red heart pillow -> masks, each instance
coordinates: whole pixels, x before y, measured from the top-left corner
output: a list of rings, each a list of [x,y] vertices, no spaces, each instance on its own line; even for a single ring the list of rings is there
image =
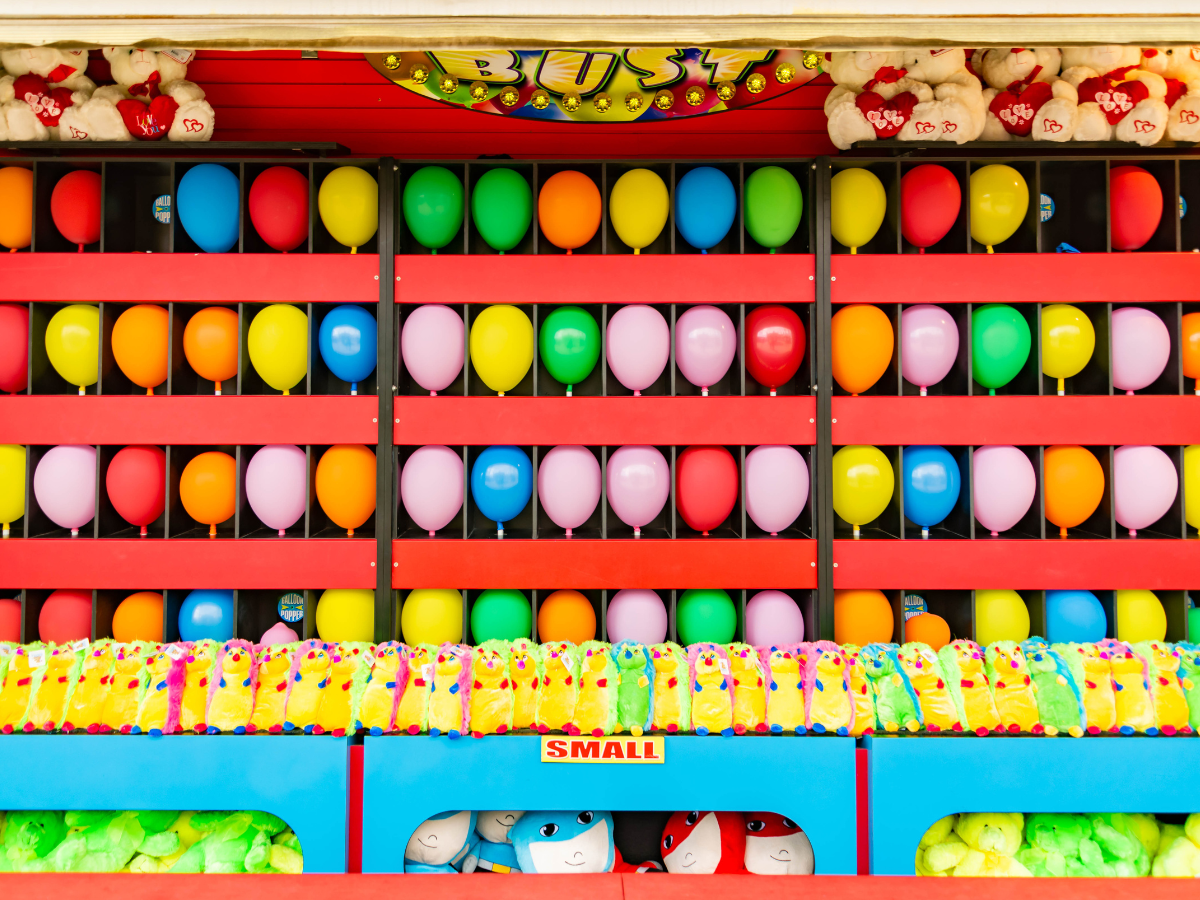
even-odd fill
[[[881,96],[871,91],[865,91],[856,97],[855,104],[875,130],[877,138],[882,139],[894,137],[909,120],[913,109],[918,102],[915,94],[907,91],[897,94],[890,100],[886,100]]]
[[[1125,118],[1138,102],[1149,97],[1147,86],[1139,81],[1129,81],[1115,84],[1104,78],[1086,78],[1078,87],[1079,103],[1096,102],[1104,113],[1109,124],[1115,125]]]
[[[117,107],[126,127],[133,136],[140,140],[157,140],[164,136],[170,128],[179,105],[171,96],[161,95],[156,97],[147,105],[138,100],[123,100],[117,103]]]
[[[43,78],[30,72],[17,78],[13,84],[15,98],[26,102],[42,124],[48,127],[57,126],[63,111],[73,105],[72,92],[66,88],[50,89]]]
[[[1018,93],[1008,90],[997,93],[989,105],[989,109],[1001,122],[1007,133],[1019,136],[1028,136],[1032,130],[1034,117],[1043,105],[1051,99],[1053,94],[1051,86],[1044,82],[1035,82]]]

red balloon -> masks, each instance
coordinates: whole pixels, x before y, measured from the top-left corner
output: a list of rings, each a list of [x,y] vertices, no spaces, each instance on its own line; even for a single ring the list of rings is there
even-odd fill
[[[65,589],[53,592],[46,600],[41,609],[39,616],[39,639],[44,642],[67,643],[92,637],[92,591]]]
[[[738,495],[738,466],[729,451],[719,446],[693,446],[684,450],[676,459],[676,506],[687,524],[693,529],[705,534],[722,524],[734,508]]]
[[[141,527],[144,535],[146,526],[155,521],[163,512],[165,505],[165,480],[166,464],[164,451],[160,447],[135,445],[123,448],[113,458],[108,467],[106,478],[106,488],[109,499],[117,513],[130,524]]]
[[[914,245],[923,249],[939,242],[950,230],[957,219],[961,206],[961,189],[959,183],[948,169],[940,165],[922,164],[908,171],[901,179],[901,228],[904,238]]]
[[[1118,166],[1110,170],[1110,213],[1112,250],[1138,250],[1151,239],[1160,223],[1164,205],[1162,191],[1156,179],[1145,169],[1135,166]]]
[[[56,227],[67,240],[78,245],[81,252],[84,246],[99,241],[101,229],[101,178],[98,172],[87,170],[75,170],[61,178],[54,187],[51,198],[51,216]]]
[[[747,372],[758,382],[770,388],[772,394],[795,375],[803,358],[806,344],[806,333],[800,316],[788,307],[777,305],[769,305],[756,308],[745,317],[745,361]]]
[[[21,621],[21,605],[19,600],[13,599],[0,599],[0,641],[16,643],[21,643],[20,627]]]
[[[0,390],[10,393],[16,393],[26,390],[28,373],[29,327],[29,310],[27,306],[12,304],[0,304]]]
[[[250,218],[259,236],[271,247],[282,252],[291,251],[307,240],[309,227],[309,181],[304,175],[287,166],[273,166],[262,172],[251,185],[248,201]]]

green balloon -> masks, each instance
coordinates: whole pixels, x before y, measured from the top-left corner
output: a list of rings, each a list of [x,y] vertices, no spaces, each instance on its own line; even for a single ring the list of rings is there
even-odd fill
[[[597,363],[600,353],[600,330],[594,317],[579,306],[563,306],[553,311],[542,323],[539,339],[539,350],[542,360],[552,377],[569,387],[580,383],[588,377]]]
[[[734,640],[737,622],[737,613],[733,601],[725,591],[717,589],[692,589],[684,592],[677,602],[676,616],[678,635],[682,645],[704,642],[727,644]]]
[[[1021,371],[1029,357],[1031,348],[1031,333],[1027,321],[1014,307],[1001,304],[988,304],[975,309],[972,316],[972,368],[975,381],[992,391],[1007,384]]]
[[[464,213],[463,190],[461,182],[453,172],[441,166],[426,166],[415,172],[405,185],[402,204],[405,221],[410,231],[422,245],[435,251],[449,244],[461,227]]]
[[[746,228],[752,238],[759,244],[772,250],[786,244],[796,232],[801,219],[803,204],[801,189],[795,177],[785,169],[775,166],[767,166],[755,170],[745,182],[743,203]]]
[[[492,639],[511,640],[530,636],[532,632],[532,614],[530,600],[521,591],[510,589],[490,589],[482,592],[472,606],[470,614],[471,632],[476,645]]]
[[[502,253],[516,247],[528,231],[533,216],[533,200],[531,188],[524,178],[514,170],[502,168],[488,170],[475,184],[471,199],[471,207],[473,220],[485,242],[492,248]]]

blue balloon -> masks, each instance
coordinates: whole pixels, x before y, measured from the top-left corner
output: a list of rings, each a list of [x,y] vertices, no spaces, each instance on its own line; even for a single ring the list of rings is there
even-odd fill
[[[184,641],[195,641],[203,639],[210,639],[220,642],[232,640],[234,632],[233,590],[194,590],[186,597],[180,608],[178,619],[180,639]]]
[[[318,343],[321,357],[332,373],[341,380],[352,383],[352,392],[357,392],[357,383],[370,375],[377,365],[377,323],[373,316],[360,306],[352,305],[340,305],[329,311],[323,319],[319,330]]]
[[[529,458],[519,447],[500,445],[486,448],[476,459],[471,472],[471,490],[473,498],[483,515],[496,522],[502,532],[504,522],[511,520],[521,513],[530,500],[532,493],[532,464]]]
[[[735,219],[737,206],[735,189],[729,177],[724,172],[712,167],[704,166],[690,170],[677,182],[675,198],[675,213],[676,223],[681,234],[690,245],[705,252],[723,239],[729,231]]]
[[[1105,639],[1107,631],[1107,616],[1101,603],[1092,592],[1084,590],[1053,590],[1046,593],[1046,608],[1047,640],[1052,643],[1094,643]]]
[[[904,514],[908,519],[926,529],[939,524],[950,514],[959,498],[961,486],[961,476],[956,460],[947,450],[939,446],[912,446],[903,449],[903,494]]]
[[[183,175],[177,191],[177,202],[180,221],[189,237],[203,250],[210,253],[225,253],[237,245],[239,234],[240,185],[237,177],[225,166],[210,163],[194,166]]]

